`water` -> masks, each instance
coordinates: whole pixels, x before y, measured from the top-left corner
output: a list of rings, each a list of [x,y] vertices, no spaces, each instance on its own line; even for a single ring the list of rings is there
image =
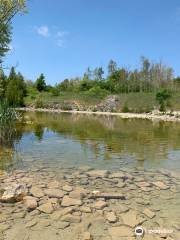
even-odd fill
[[[154,121],[134,119],[123,119],[117,116],[108,116],[88,115],[61,113],[63,114],[51,113],[25,113],[24,116],[28,124],[19,124],[16,129],[16,133],[10,141],[14,143],[9,146],[0,146],[0,169],[23,168],[27,168],[39,166],[46,166],[54,168],[65,166],[75,166],[88,165],[94,167],[105,169],[114,169],[118,167],[141,167],[145,169],[162,169],[180,170],[180,123]]]

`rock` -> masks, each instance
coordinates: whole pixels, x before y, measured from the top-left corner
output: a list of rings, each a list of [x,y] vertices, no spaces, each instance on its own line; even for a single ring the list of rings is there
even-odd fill
[[[126,183],[122,182],[118,182],[116,186],[116,187],[120,188],[124,188],[126,185]]]
[[[101,210],[108,205],[105,201],[101,200],[96,202],[95,201],[94,208],[96,209]]]
[[[51,198],[58,198],[58,199],[63,197],[64,196],[64,192],[62,190],[56,189],[50,188],[52,189],[48,189],[44,190],[45,195],[46,195]]]
[[[29,196],[27,196],[23,198],[24,204],[28,210],[33,210],[37,208],[38,204],[37,203],[37,199],[33,197]]]
[[[32,220],[27,223],[26,223],[25,227],[28,228],[35,226],[37,223],[37,221],[38,220],[34,219]]]
[[[122,172],[116,172],[111,174],[110,173],[109,178],[124,178],[125,176],[126,175]]]
[[[53,181],[49,183],[48,183],[47,187],[50,188],[54,188],[52,189],[57,188],[61,187],[60,186],[59,182],[55,180],[56,181]]]
[[[118,227],[112,227],[108,229],[109,235],[111,236],[112,240],[122,239],[120,238],[124,237],[133,237],[134,233],[134,229],[133,231],[130,227],[126,226],[120,226]]]
[[[73,208],[69,207],[63,209],[53,212],[55,213],[52,213],[50,217],[52,218],[50,219],[57,221],[55,220],[59,220],[62,216],[69,214],[73,212]]]
[[[54,211],[53,207],[51,203],[46,203],[44,204],[43,204],[37,208],[38,210],[44,213],[50,214]]]
[[[64,185],[62,188],[63,190],[67,192],[71,192],[73,189],[72,187],[68,185]]]
[[[82,206],[80,209],[81,212],[86,213],[91,213],[92,212],[90,207]]]
[[[117,218],[114,212],[107,212],[105,216],[106,220],[108,220],[108,222],[113,223],[115,223],[117,220]]]
[[[24,198],[27,194],[27,190],[28,192],[26,185],[20,184],[12,184],[8,186],[3,189],[2,194],[1,194],[0,195],[0,202],[5,202],[9,203],[18,202],[23,200],[23,196]],[[1,192],[0,190],[0,194]]]
[[[73,223],[80,223],[81,219],[81,217],[79,216],[75,216],[71,214],[69,214],[64,216],[60,219],[63,221]]]
[[[158,182],[153,182],[153,186],[154,185],[162,190],[166,190],[170,188],[170,187],[166,185],[162,182],[160,181],[156,181]]]
[[[38,223],[38,227],[43,228],[43,227],[47,227],[51,225],[51,222],[47,219],[40,219]]]
[[[84,232],[82,236],[82,240],[93,240],[93,239],[90,233],[88,232]]]
[[[41,188],[34,186],[30,189],[30,193],[35,197],[40,198],[44,196],[44,194]]]
[[[71,192],[70,191],[69,197],[72,198],[76,199],[80,199],[80,200],[87,196],[88,192],[86,189],[80,187],[75,190]]]
[[[78,199],[74,199],[67,196],[64,196],[61,203],[61,206],[65,207],[74,206],[78,206],[82,205],[82,201]]]
[[[135,228],[136,226],[141,224],[146,220],[142,218],[138,218],[137,212],[133,210],[131,210],[127,212],[122,214],[121,217],[122,220],[124,224],[125,225],[129,227]]]
[[[8,224],[0,224],[0,233],[5,231],[9,229],[10,227],[10,225]]]
[[[144,187],[142,188],[146,187],[150,187],[152,185],[150,183],[146,182],[138,182],[134,183],[137,184],[135,185],[141,188]]]
[[[87,172],[87,175],[91,177],[101,178],[105,178],[108,177],[109,173],[109,171],[105,170],[94,170]]]
[[[149,209],[147,207],[143,212],[143,214],[147,216],[147,217],[152,219],[153,218],[157,215]]]
[[[58,229],[64,229],[70,226],[70,223],[69,222],[61,221],[56,221],[58,222],[54,222],[53,226]]]

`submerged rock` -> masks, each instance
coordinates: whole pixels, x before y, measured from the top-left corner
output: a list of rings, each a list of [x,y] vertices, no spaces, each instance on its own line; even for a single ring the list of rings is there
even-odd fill
[[[12,184],[6,187],[2,190],[2,194],[0,196],[0,201],[3,202],[11,203],[16,202],[22,201],[23,199],[27,194],[28,190],[25,184]]]

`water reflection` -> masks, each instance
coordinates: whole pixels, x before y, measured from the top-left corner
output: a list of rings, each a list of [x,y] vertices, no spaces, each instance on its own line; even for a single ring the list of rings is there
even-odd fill
[[[180,124],[168,122],[153,122],[146,120],[129,119],[124,119],[114,116],[83,115],[77,114],[26,113],[26,120],[28,117],[28,124],[17,126],[16,130],[19,134],[12,138],[14,142],[8,143],[11,148],[19,142],[19,151],[24,160],[32,158],[37,161],[43,161],[49,164],[54,164],[68,162],[72,164],[85,164],[85,163],[104,166],[108,163],[108,167],[114,166],[115,168],[119,163],[124,164],[129,164],[133,166],[139,166],[149,168],[153,167],[158,168],[176,168],[180,169]]]

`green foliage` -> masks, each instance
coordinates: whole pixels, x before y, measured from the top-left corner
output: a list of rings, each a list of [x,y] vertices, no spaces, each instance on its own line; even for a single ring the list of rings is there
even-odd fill
[[[156,99],[158,102],[160,106],[160,109],[158,109],[162,112],[165,112],[166,110],[167,104],[168,106],[168,101],[171,97],[171,93],[166,89],[164,89],[160,91],[156,94]]]
[[[103,89],[99,86],[95,86],[88,90],[87,93],[87,94],[91,96],[97,96],[101,98],[106,96],[107,94],[108,96],[108,91],[104,89]]]
[[[130,110],[127,104],[128,103],[125,103],[121,111],[124,113],[126,113],[130,112]]]
[[[37,89],[37,90],[41,92],[41,91],[45,91],[46,90],[46,86],[45,77],[42,73],[37,79],[35,84]]]
[[[39,95],[35,102],[35,107],[36,109],[41,108],[43,108],[44,104],[43,103],[42,97],[40,96]]]
[[[15,110],[9,106],[9,104],[5,101],[1,101],[0,106],[0,126],[2,127],[6,125],[6,126],[13,123],[20,118],[19,117],[19,116]]]
[[[27,93],[26,84],[25,84],[23,76],[19,73],[17,75],[14,68],[12,68],[8,79],[7,81],[7,85],[5,93],[5,97],[9,105],[14,106],[24,106],[24,97],[25,97]]]

